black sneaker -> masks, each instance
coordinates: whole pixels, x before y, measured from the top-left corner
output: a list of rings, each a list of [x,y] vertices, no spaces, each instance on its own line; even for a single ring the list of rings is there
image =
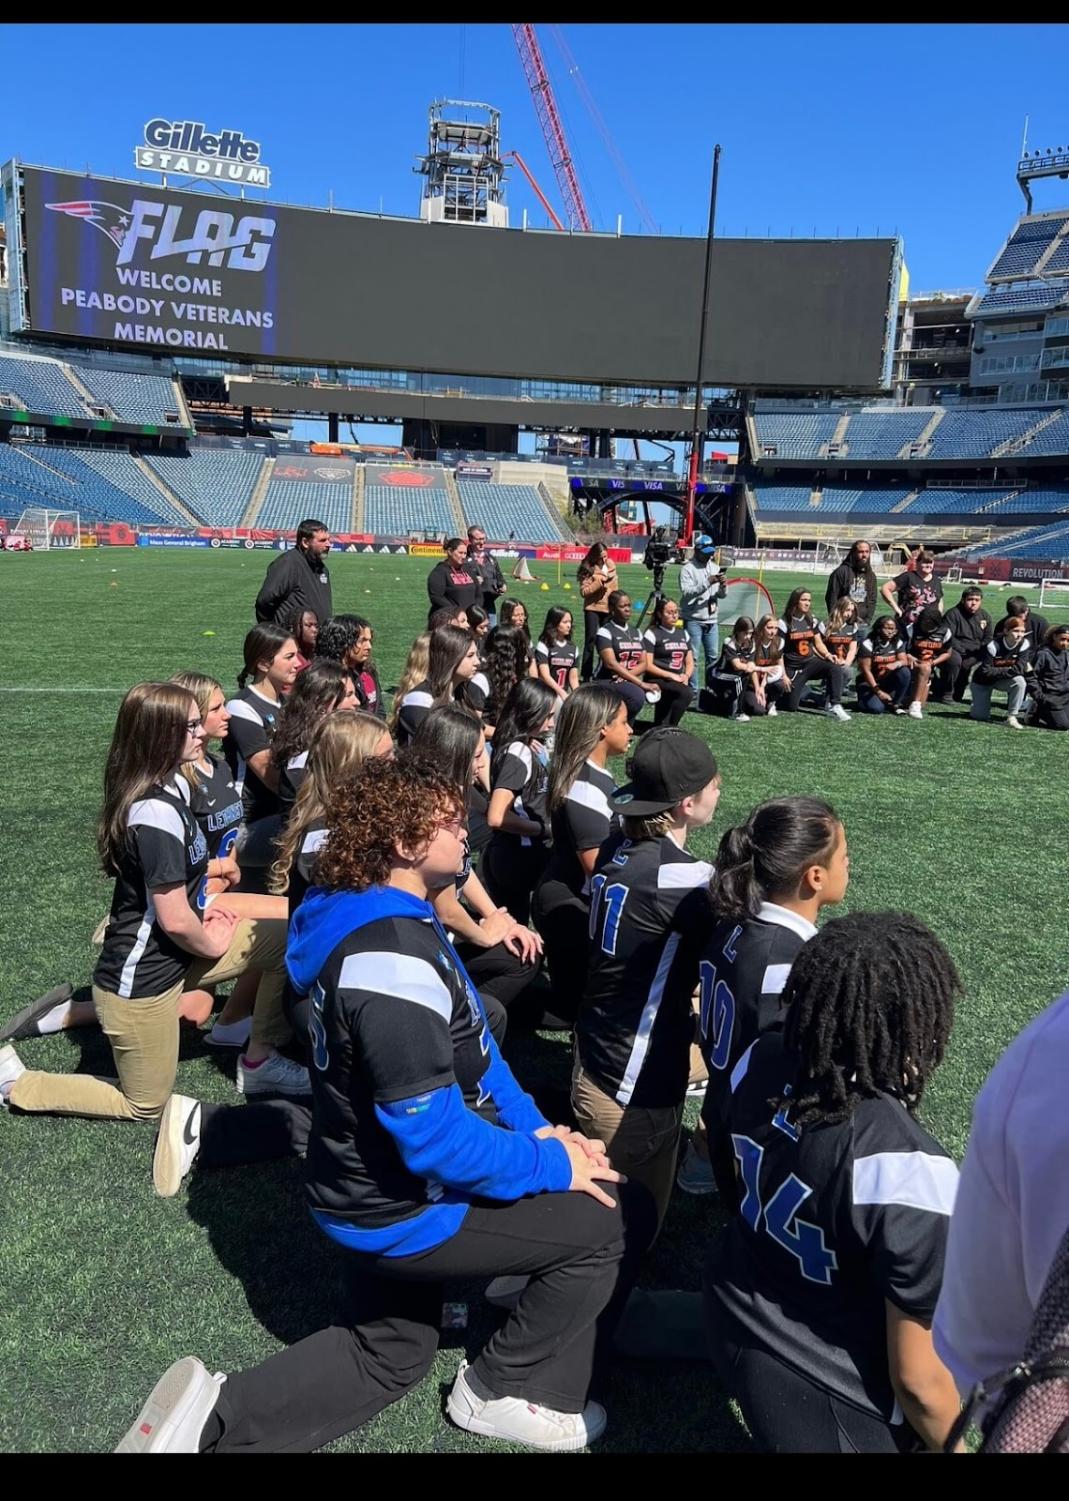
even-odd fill
[[[38,1036],[37,1021],[58,1005],[71,1000],[74,988],[68,983],[64,983],[34,1000],[9,1020],[0,1030],[0,1042],[17,1041]]]

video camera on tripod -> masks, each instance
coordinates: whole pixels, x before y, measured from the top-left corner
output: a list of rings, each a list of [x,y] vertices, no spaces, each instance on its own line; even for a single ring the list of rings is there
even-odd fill
[[[666,524],[653,529],[649,536],[643,559],[644,568],[662,576],[659,581],[655,576],[655,588],[659,591],[665,568],[671,563],[682,564],[685,560],[685,551],[679,543],[677,531]]]

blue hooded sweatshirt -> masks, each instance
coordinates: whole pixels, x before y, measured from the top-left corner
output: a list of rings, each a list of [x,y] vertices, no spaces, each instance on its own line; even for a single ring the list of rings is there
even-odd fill
[[[489,1031],[479,995],[428,902],[392,888],[376,887],[358,893],[310,888],[291,922],[285,964],[297,993],[309,994],[330,954],[350,934],[375,921],[393,917],[430,921],[483,1019],[482,1047],[489,1060],[481,1082],[483,1093],[491,1098],[502,1125],[495,1125],[468,1108],[458,1085],[375,1107],[377,1121],[390,1134],[406,1167],[416,1176],[435,1185],[435,1201],[417,1215],[384,1227],[366,1229],[317,1209],[312,1216],[329,1237],[353,1249],[379,1255],[408,1255],[440,1245],[458,1231],[475,1197],[512,1202],[528,1194],[569,1189],[572,1165],[561,1141],[535,1138],[533,1133],[549,1124],[517,1083]],[[309,1027],[315,1042],[315,1013]]]

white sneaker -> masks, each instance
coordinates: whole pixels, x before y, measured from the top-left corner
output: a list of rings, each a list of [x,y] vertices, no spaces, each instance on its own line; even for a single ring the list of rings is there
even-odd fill
[[[0,1048],[0,1106],[7,1107],[9,1089],[26,1070],[25,1066],[12,1046],[7,1045]]]
[[[216,1022],[212,1029],[203,1035],[204,1042],[212,1047],[245,1049],[250,1039],[252,1020],[251,1016],[240,1021],[227,1025]]]
[[[244,1054],[239,1057],[237,1071],[237,1089],[247,1096],[258,1094],[279,1094],[297,1096],[307,1096],[311,1094],[310,1079],[307,1069],[276,1051],[254,1068],[250,1068]]]
[[[170,1197],[176,1194],[183,1178],[190,1170],[200,1148],[201,1102],[178,1094],[172,1094],[167,1101],[160,1122],[153,1161],[153,1183],[158,1196]]]
[[[1023,729],[1024,727],[1017,716],[1012,715],[1008,717],[1007,722],[1008,727],[1015,729]]]
[[[923,711],[922,706],[919,702],[915,701],[909,705],[908,712],[908,717],[919,720],[923,718]]]
[[[514,1397],[497,1398],[478,1395],[481,1385],[466,1361],[462,1361],[447,1401],[447,1414],[457,1426],[467,1431],[549,1452],[573,1452],[581,1450],[601,1436],[605,1430],[607,1419],[605,1410],[598,1404],[590,1400],[581,1414],[564,1413]]]
[[[744,713],[736,714],[736,723],[746,723],[750,722],[751,716]]]
[[[773,704],[768,706],[767,713],[767,717],[776,717],[778,714],[778,710],[775,704]]]
[[[829,705],[823,712],[826,717],[831,717],[843,722],[848,722],[852,716],[842,708],[840,703],[835,705]]]
[[[227,1377],[221,1373],[211,1374],[196,1357],[185,1357],[172,1365],[157,1382],[134,1423],[116,1447],[114,1453],[198,1453],[204,1427],[218,1400],[221,1386]]]

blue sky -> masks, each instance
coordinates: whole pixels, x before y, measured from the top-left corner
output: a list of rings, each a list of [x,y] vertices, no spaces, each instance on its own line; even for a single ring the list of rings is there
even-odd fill
[[[1069,144],[1069,28],[1055,25],[651,26],[569,24],[563,35],[653,218],[665,234],[704,234],[712,145],[723,143],[718,232],[729,235],[902,234],[914,291],[975,287],[1024,202],[1013,178],[1026,114],[1032,146]],[[502,111],[503,146],[520,151],[559,208],[555,183],[509,25],[272,26],[242,25],[11,26],[0,100],[0,157],[130,178],[144,122],[154,116],[204,120],[210,129],[235,127],[260,140],[273,175],[272,200],[351,208],[415,216],[421,180],[412,169],[426,142],[427,105],[442,96],[488,101]],[[570,76],[549,26],[539,26],[542,45],[597,227],[640,232],[640,217]],[[513,222],[546,220],[526,182],[513,170],[509,198]],[[1036,209],[1069,203],[1069,185],[1056,180],[1036,185]]]

